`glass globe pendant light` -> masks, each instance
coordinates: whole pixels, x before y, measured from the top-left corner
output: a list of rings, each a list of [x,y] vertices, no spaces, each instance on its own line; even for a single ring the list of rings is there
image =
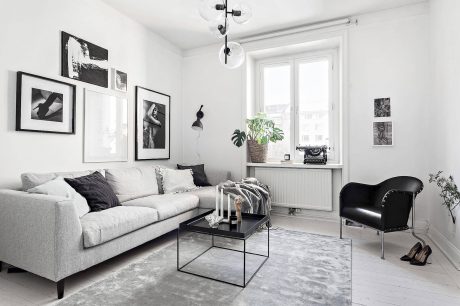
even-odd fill
[[[229,23],[228,18],[222,15],[223,16],[218,17],[214,20],[211,20],[208,24],[208,26],[211,32],[218,38],[223,38],[228,34],[229,30]]]
[[[252,16],[252,10],[251,8],[248,4],[244,3],[239,3],[233,8],[232,12],[233,12],[232,16],[234,21],[239,24],[243,24],[247,23]]]
[[[219,59],[222,64],[226,67],[230,69],[234,69],[240,67],[244,63],[245,57],[245,52],[243,48],[239,43],[235,42],[227,42],[222,46],[219,52]]]
[[[225,0],[203,0],[200,5],[199,8],[199,13],[201,17],[207,21],[215,20],[216,19],[221,16],[223,16],[225,12],[224,7],[225,9]]]
[[[228,10],[228,0],[202,0],[199,10],[199,12],[202,18],[208,21],[208,26],[211,32],[218,38],[225,38],[225,43],[219,51],[219,60],[224,66],[230,69],[234,69],[242,65],[245,59],[245,53],[243,48],[239,43],[233,42],[228,42],[229,24],[228,15],[231,15],[234,21],[239,24],[245,24],[252,16],[252,10],[250,6],[244,3],[240,3],[234,6],[232,10]]]

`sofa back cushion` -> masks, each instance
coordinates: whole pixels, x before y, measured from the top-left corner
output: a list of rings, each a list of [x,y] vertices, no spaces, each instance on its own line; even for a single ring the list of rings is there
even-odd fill
[[[77,192],[66,182],[65,182],[63,177],[59,176],[58,177],[41,185],[35,187],[27,190],[28,193],[45,194],[45,195],[58,196],[64,197],[72,200],[75,206],[78,216],[81,217],[89,212],[90,208],[85,198]]]
[[[107,169],[105,172],[107,181],[117,196],[120,202],[124,202],[141,197],[159,194],[156,172],[154,166],[148,166],[146,167],[120,168],[121,169]]]
[[[66,172],[62,172],[40,173],[25,173],[21,174],[22,188],[25,191],[43,184],[56,178],[60,176],[64,178],[75,178],[91,174],[91,173],[95,171],[87,170],[86,171]],[[104,175],[104,173],[98,170],[102,174]]]

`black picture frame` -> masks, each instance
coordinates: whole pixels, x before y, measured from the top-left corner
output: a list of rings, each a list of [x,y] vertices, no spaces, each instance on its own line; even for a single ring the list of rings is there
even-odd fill
[[[19,71],[17,72],[16,91],[16,131],[36,132],[43,133],[66,134],[75,134],[75,126],[76,104],[76,85],[53,79],[29,73]],[[55,131],[35,129],[27,128],[23,128],[22,116],[22,109],[23,77],[25,76],[55,83],[67,86],[72,88],[72,96],[70,97],[71,105],[71,122],[70,124],[71,130],[67,132],[61,131]]]
[[[140,86],[135,86],[135,130],[135,161],[154,160],[169,160],[171,155],[171,134],[170,130],[171,122],[171,99],[170,95],[169,95],[153,90]],[[141,89],[148,92],[166,97],[168,99],[167,103],[168,111],[168,118],[167,122],[168,128],[168,132],[166,136],[168,149],[167,152],[167,157],[156,157],[150,158],[140,157],[140,152],[139,147],[141,144],[139,140],[140,133],[139,128],[139,121],[138,117],[140,109],[139,106],[140,101],[139,100],[139,93]]]
[[[61,76],[80,81],[105,88],[109,88],[109,66],[108,64],[109,54],[108,50],[86,40],[63,31],[61,31]],[[80,68],[76,71],[69,72],[69,53],[71,49],[74,52],[78,52],[80,61],[72,64]]]

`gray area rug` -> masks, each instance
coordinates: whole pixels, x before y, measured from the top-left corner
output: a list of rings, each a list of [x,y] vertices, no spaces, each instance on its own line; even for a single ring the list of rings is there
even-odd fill
[[[116,272],[105,279],[89,286],[63,300],[60,305],[222,305],[351,305],[351,240],[280,229],[270,230],[270,257],[245,289],[177,271],[176,266],[176,244],[174,243],[154,252],[146,258]],[[213,248],[185,267],[187,271],[203,274],[232,282],[243,283],[243,253]],[[212,244],[209,236],[196,234],[187,234],[182,236],[180,244],[180,258],[183,265],[208,248]],[[260,254],[267,254],[267,229],[254,234],[247,242],[247,251]],[[247,255],[246,262],[246,281],[250,277],[264,258],[259,256]],[[242,242],[228,239],[216,238],[214,244],[242,250]]]

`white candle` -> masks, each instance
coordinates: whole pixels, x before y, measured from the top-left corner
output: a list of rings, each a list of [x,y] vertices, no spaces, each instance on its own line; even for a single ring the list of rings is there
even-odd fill
[[[220,205],[221,203],[220,208],[222,218],[224,216],[223,207],[223,187],[221,190],[221,201]]]
[[[228,214],[228,221],[230,222],[231,209],[230,200],[230,194],[227,194],[227,204],[228,208],[227,206]]]
[[[216,186],[215,202],[215,214],[218,215],[219,215],[218,197],[219,193],[218,190],[218,186]]]

